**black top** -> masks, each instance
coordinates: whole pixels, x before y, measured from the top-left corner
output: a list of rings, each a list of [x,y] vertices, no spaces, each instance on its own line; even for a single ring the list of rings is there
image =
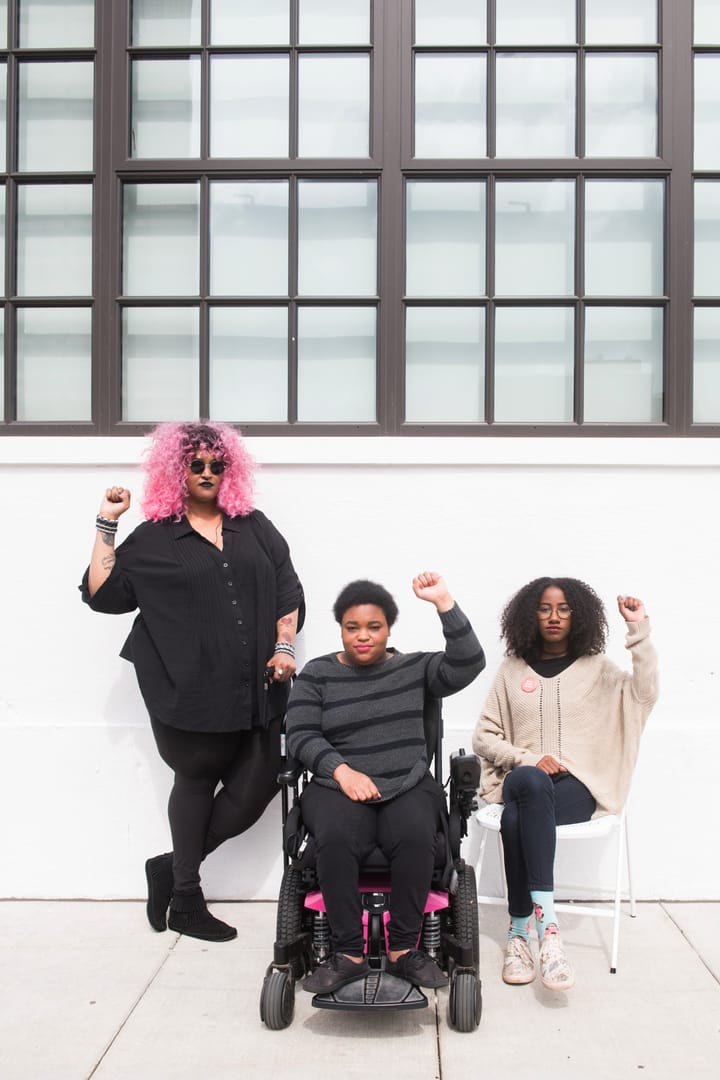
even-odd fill
[[[263,685],[263,670],[275,647],[277,619],[299,608],[299,629],[304,617],[303,590],[292,564],[287,543],[264,514],[256,510],[246,517],[223,517],[223,548],[221,552],[192,528],[185,517],[181,521],[143,522],[116,550],[116,562],[108,578],[93,596],[89,596],[87,570],[80,586],[83,600],[98,612],[122,613],[140,609],[120,655],[134,663],[140,688],[149,713],[157,720],[184,730],[224,732],[248,729],[257,724],[265,726],[285,709],[288,684],[273,683],[267,692]]]
[[[544,678],[552,678],[560,674],[570,666],[574,662],[576,658],[565,655],[565,656],[548,659],[541,659],[531,662],[528,661],[529,666],[539,675]]]

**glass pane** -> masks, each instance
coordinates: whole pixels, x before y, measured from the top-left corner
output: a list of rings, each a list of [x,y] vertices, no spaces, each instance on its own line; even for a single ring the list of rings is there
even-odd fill
[[[177,158],[200,157],[200,89],[201,65],[199,56],[187,59],[155,60],[134,60],[132,66],[131,157],[136,158]]]
[[[574,314],[572,308],[498,307],[495,316],[495,398],[494,419],[501,423],[560,423],[573,421]]]
[[[662,295],[664,288],[664,258],[663,219],[664,181],[647,180],[629,181],[611,180],[607,181],[587,181],[585,189],[586,215],[585,290],[588,295],[627,296]]]
[[[480,54],[468,55],[418,55],[415,62],[415,101],[414,156],[439,158],[450,157],[477,158],[486,156],[486,57]]]
[[[0,0],[0,48],[7,48],[7,0]],[[1,410],[0,415],[2,415]]]
[[[3,183],[0,187],[0,295],[5,295],[5,230],[6,208],[6,188]],[[1,366],[0,368],[0,382],[2,379]],[[0,409],[0,418],[3,415],[1,407]]]
[[[299,0],[299,45],[338,44],[346,45],[370,43],[370,0]]]
[[[657,155],[658,126],[658,105],[657,60],[655,56],[634,55],[618,56],[597,54],[586,57],[586,88],[587,108],[586,131],[586,155],[596,157],[641,157]]]
[[[288,45],[290,40],[289,34],[290,30],[289,0],[262,0],[262,4],[256,0],[211,0],[211,43],[217,45]]]
[[[201,40],[201,22],[202,0],[132,0],[132,44],[136,46],[152,46],[156,45],[169,46],[198,45]]]
[[[699,55],[695,57],[694,102],[694,164],[696,169],[716,169],[720,167],[720,55]]]
[[[17,293],[22,296],[90,296],[92,292],[92,189],[90,185],[20,185],[18,189],[17,248]]]
[[[0,423],[4,422],[5,410],[4,383],[5,383],[4,362],[4,308],[0,307]]]
[[[694,42],[698,45],[713,45],[720,44],[720,5],[717,0],[694,0]]]
[[[91,421],[91,311],[87,308],[19,308],[17,314],[17,419],[21,421]]]
[[[497,294],[513,296],[526,295],[574,295],[574,250],[575,240],[574,183],[570,181],[498,181],[496,187],[495,290]]]
[[[377,290],[377,185],[375,181],[344,182],[300,181],[298,188],[298,291],[301,296],[362,296],[375,295]]]
[[[198,387],[199,383],[199,316],[196,308],[127,308],[123,310],[122,419],[129,421],[148,421],[182,420],[199,415]]]
[[[696,181],[694,187],[694,294],[700,296],[720,296],[720,181]]]
[[[693,388],[693,422],[698,423],[720,423],[720,308],[696,308],[694,312],[694,365]]]
[[[502,55],[497,57],[497,157],[570,157],[575,155],[575,96],[576,64],[574,55],[545,56],[528,54],[524,55]]]
[[[213,308],[210,313],[210,414],[213,418],[236,422],[287,422],[288,352],[288,313],[285,307],[264,307],[260,308]]]
[[[358,307],[314,308],[302,307],[298,311],[298,420],[322,422],[374,422],[376,418],[376,312],[374,308]]]
[[[4,172],[6,167],[6,117],[7,95],[7,64],[4,62],[0,62],[0,172]]]
[[[614,307],[610,308],[586,308],[585,319],[584,391],[584,420],[588,422],[609,423],[648,423],[661,421],[663,406],[663,311],[659,308]]]
[[[19,15],[19,44],[21,48],[43,48],[92,47],[94,42],[95,0],[20,0]]]
[[[588,44],[651,44],[658,42],[657,9],[657,0],[634,0],[630,3],[626,0],[585,0],[586,8],[586,20],[585,39]]]
[[[370,100],[369,57],[364,55],[324,56],[302,55],[299,59],[298,123],[299,155],[303,157],[369,157]]]
[[[485,312],[483,308],[434,307],[430,308],[410,307],[406,316],[406,421],[413,422],[478,423],[484,421],[485,397]]]
[[[275,296],[288,294],[288,181],[268,182],[213,182],[210,186],[210,290],[212,295]]]
[[[210,118],[210,152],[212,157],[287,157],[289,153],[289,58],[285,56],[219,56],[211,59]]]
[[[406,253],[406,294],[413,296],[482,296],[485,292],[485,184],[481,182],[454,181],[450,182],[410,181],[407,186]]]
[[[91,62],[38,63],[22,62],[19,67],[18,150],[20,171],[90,171],[93,167],[93,85],[94,67]]]
[[[502,0],[497,9],[496,40],[498,44],[528,45],[543,44],[574,44],[576,40],[576,0],[542,0],[542,4],[534,0]]]
[[[124,190],[123,269],[124,295],[198,295],[199,288],[199,184],[127,184]]]
[[[487,31],[486,0],[415,0],[415,44],[437,46],[446,45],[471,45],[482,44],[487,41]]]

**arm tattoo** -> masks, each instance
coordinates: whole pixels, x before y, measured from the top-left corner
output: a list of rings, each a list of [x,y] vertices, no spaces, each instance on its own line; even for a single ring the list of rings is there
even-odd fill
[[[111,570],[115,563],[116,559],[114,554],[105,554],[101,560],[101,564],[104,570]]]
[[[113,547],[115,542],[115,536],[108,533],[101,533],[103,543],[107,546]]]

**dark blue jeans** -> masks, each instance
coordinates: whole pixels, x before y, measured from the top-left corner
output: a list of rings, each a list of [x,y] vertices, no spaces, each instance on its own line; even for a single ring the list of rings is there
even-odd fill
[[[536,766],[521,766],[512,770],[505,778],[503,788],[504,809],[501,820],[501,827],[510,916],[525,917],[533,912],[530,889],[553,893],[554,885],[553,869],[556,843],[556,826],[590,820],[596,808],[595,800],[584,784],[567,772],[549,776]]]

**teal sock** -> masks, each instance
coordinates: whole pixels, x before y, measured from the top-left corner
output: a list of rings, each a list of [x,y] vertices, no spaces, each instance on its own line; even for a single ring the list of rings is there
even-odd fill
[[[555,914],[553,893],[536,890],[530,890],[530,894],[534,905],[534,912],[538,937],[541,941],[545,934],[547,927],[552,924],[557,925],[557,919]]]
[[[527,942],[529,942],[530,926],[532,914],[523,917],[511,916],[510,926],[508,932],[508,939],[514,936],[521,937]]]

